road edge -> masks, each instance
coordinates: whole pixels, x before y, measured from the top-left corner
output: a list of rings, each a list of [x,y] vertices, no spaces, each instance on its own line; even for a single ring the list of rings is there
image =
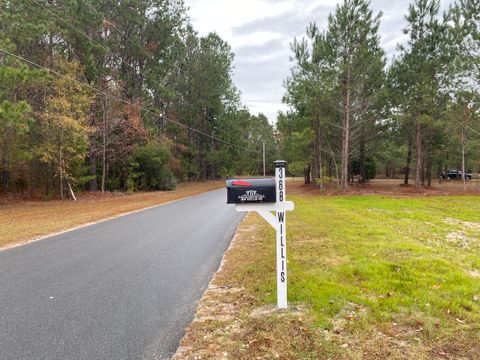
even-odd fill
[[[185,354],[190,348],[186,345],[183,344],[187,341],[183,341],[188,338],[189,333],[188,331],[192,324],[196,322],[198,318],[198,314],[200,305],[205,298],[207,293],[216,287],[214,283],[219,273],[221,273],[223,269],[226,262],[226,257],[236,244],[240,235],[238,230],[248,217],[247,213],[238,223],[232,238],[228,247],[225,251],[223,255],[220,263],[217,270],[213,274],[198,303],[192,320],[185,329],[185,332],[179,343],[179,345],[177,349],[171,358],[171,360],[182,360],[186,359]]]
[[[198,196],[209,192],[216,191],[220,190],[222,188],[218,188],[198,193],[159,204],[149,206],[145,207],[119,214],[111,216],[94,221],[86,223],[70,228],[51,233],[16,243],[0,246],[0,252],[22,246],[26,245],[46,239],[52,237],[60,235],[84,228],[104,222],[116,219],[121,217],[126,216],[148,210],[158,207],[164,206]]]

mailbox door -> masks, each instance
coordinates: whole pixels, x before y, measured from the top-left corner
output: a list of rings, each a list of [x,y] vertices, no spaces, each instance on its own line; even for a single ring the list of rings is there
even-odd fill
[[[246,179],[244,180],[227,180],[227,203],[233,204],[250,203],[276,203],[276,196],[275,179]]]

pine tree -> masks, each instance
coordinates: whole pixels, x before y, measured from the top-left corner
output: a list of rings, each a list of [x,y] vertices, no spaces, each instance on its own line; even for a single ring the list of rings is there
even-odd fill
[[[3,191],[8,192],[12,181],[11,171],[14,166],[18,167],[25,166],[25,162],[31,158],[32,152],[32,145],[28,140],[28,136],[34,119],[32,115],[32,108],[27,101],[30,90],[37,86],[42,86],[48,82],[46,71],[31,68],[20,61],[2,52],[0,55],[0,153],[1,185]],[[16,51],[14,46],[8,39],[4,38],[0,40],[0,47],[10,52]],[[24,179],[19,179],[21,183],[25,183]]]
[[[284,99],[302,115],[310,119],[313,135],[313,168],[316,176],[319,176],[322,184],[322,153],[333,152],[327,134],[337,133],[338,127],[341,131],[339,136],[341,142],[340,151],[340,183],[343,190],[349,185],[350,163],[352,156],[352,143],[359,144],[360,164],[360,172],[365,179],[365,155],[367,138],[366,133],[379,117],[378,104],[379,92],[383,85],[384,69],[385,63],[383,50],[379,46],[378,30],[381,13],[374,16],[368,1],[358,0],[346,0],[338,6],[334,15],[330,15],[327,32],[320,33],[316,24],[311,24],[307,30],[307,38],[299,42],[295,41],[292,46],[295,63],[291,78],[287,82],[288,95]],[[336,166],[335,155],[332,159]]]
[[[395,62],[393,66],[396,75],[395,84],[402,94],[401,108],[406,117],[411,119],[414,128],[416,153],[416,169],[415,188],[425,185],[425,177],[431,183],[432,175],[434,140],[433,135],[437,122],[441,121],[442,103],[446,104],[440,93],[440,74],[444,73],[445,63],[442,53],[442,44],[445,39],[445,24],[439,20],[439,2],[435,0],[416,0],[409,8],[409,12],[406,18],[408,25],[405,31],[409,36],[407,47],[400,47],[401,55]]]

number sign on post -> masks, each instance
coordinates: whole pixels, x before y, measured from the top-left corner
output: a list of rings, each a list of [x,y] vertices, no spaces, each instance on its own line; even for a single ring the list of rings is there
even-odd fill
[[[287,308],[287,269],[286,226],[286,211],[290,211],[294,209],[294,203],[286,200],[286,162],[282,160],[274,161],[275,167],[275,179],[257,179],[227,180],[227,202],[236,204],[236,210],[240,212],[255,211],[259,213],[276,231],[276,257],[277,279],[277,308],[282,309]],[[271,214],[274,210],[275,215]]]
[[[276,212],[278,223],[278,228],[276,232],[277,274],[277,302],[278,308],[287,308],[287,280],[286,235],[285,231],[286,227],[286,217],[285,210],[280,209]],[[285,201],[285,162],[275,162],[276,167],[277,203],[281,206]]]

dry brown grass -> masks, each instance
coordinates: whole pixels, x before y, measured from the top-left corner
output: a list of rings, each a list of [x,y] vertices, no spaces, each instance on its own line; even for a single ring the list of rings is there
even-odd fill
[[[24,243],[39,237],[115,216],[136,210],[165,203],[222,187],[224,182],[185,183],[178,185],[176,190],[167,192],[150,192],[130,194],[122,193],[111,193],[103,195],[101,193],[80,195],[78,202],[57,200],[47,201],[37,201],[3,200],[0,204],[0,249],[14,245]]]

